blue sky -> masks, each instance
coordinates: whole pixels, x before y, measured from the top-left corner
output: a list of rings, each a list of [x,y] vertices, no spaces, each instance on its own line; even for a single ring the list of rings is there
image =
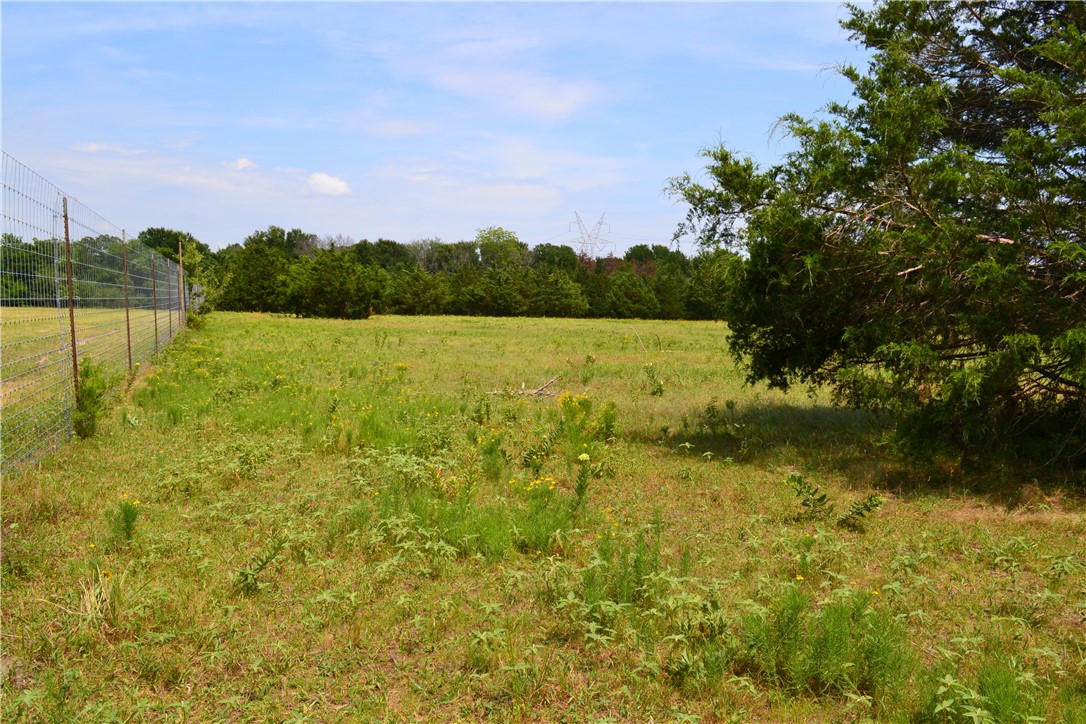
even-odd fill
[[[662,191],[670,177],[701,169],[700,149],[720,142],[772,164],[789,144],[770,132],[776,119],[789,111],[811,116],[829,100],[848,100],[850,87],[832,69],[842,63],[862,64],[864,55],[837,25],[846,12],[838,3],[482,3],[73,3],[2,3],[3,149],[131,234],[153,225],[186,230],[217,249],[270,225],[359,238],[470,240],[479,228],[502,225],[530,244],[576,242],[575,211],[591,226],[605,213],[607,250],[619,254],[635,243],[668,243],[685,209]]]

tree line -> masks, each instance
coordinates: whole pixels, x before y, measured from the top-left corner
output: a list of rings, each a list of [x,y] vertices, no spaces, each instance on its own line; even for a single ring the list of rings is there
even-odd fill
[[[445,243],[432,238],[405,243],[385,239],[354,241],[345,237],[321,237],[299,230],[272,226],[252,233],[242,242],[213,252],[189,236],[185,252],[190,278],[203,286],[209,306],[226,311],[255,311],[330,318],[363,319],[374,313],[499,316],[721,319],[721,289],[741,260],[731,251],[705,250],[692,258],[664,245],[636,245],[619,257],[590,258],[578,255],[571,247],[545,243],[530,248],[515,233],[499,227],[483,228],[472,241]],[[143,242],[180,236],[181,232],[151,228],[137,237]],[[176,258],[176,238],[159,246]]]

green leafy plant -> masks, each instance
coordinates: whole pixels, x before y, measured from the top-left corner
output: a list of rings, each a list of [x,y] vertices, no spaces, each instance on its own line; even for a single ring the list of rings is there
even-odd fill
[[[140,499],[130,499],[126,493],[122,493],[115,508],[107,512],[107,516],[112,542],[115,546],[121,546],[127,544],[134,535],[140,508]]]
[[[816,608],[808,594],[797,585],[790,585],[766,608],[759,607],[743,619],[742,628],[745,647],[737,657],[739,673],[755,674],[774,685],[788,690],[818,694],[853,694],[873,697],[879,703],[901,696],[901,688],[911,672],[914,660],[905,630],[895,618],[869,607],[869,597],[861,592],[842,590]]]
[[[114,381],[107,375],[102,367],[87,358],[82,361],[79,367],[79,382],[72,419],[74,433],[81,438],[89,438],[95,434],[99,420],[105,408],[106,399]]]
[[[269,543],[266,549],[255,557],[244,567],[236,572],[233,586],[234,590],[245,595],[253,595],[259,592],[263,584],[260,580],[260,576],[281,554],[287,543],[286,537],[282,535],[276,535]]]
[[[834,505],[829,500],[827,495],[820,488],[805,480],[803,476],[793,472],[785,479],[785,483],[791,487],[801,503],[805,511],[802,517],[809,519],[819,520],[827,518],[833,513]]]
[[[791,487],[805,510],[799,517],[808,520],[823,520],[832,516],[835,507],[825,492],[796,473],[791,473],[784,482]],[[836,525],[855,531],[862,531],[864,519],[883,505],[884,499],[880,494],[872,494],[852,504],[845,513],[836,520]]]
[[[654,363],[644,364],[642,368],[648,383],[648,391],[651,396],[658,397],[664,395],[664,386],[656,371]]]
[[[837,525],[851,530],[858,531],[862,531],[865,517],[873,513],[881,507],[885,501],[881,495],[873,493],[862,500],[853,503],[845,514],[837,520]]]
[[[578,470],[576,482],[574,490],[575,497],[574,506],[574,510],[579,510],[583,508],[589,485],[589,482],[592,474],[591,465],[591,456],[587,453],[581,453],[578,458]]]

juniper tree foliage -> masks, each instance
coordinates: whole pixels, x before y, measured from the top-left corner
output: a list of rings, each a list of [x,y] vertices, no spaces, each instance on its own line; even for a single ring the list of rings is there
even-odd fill
[[[935,438],[965,449],[998,445],[1011,453],[1025,442],[1046,460],[1086,459],[1086,5],[1079,3],[951,2],[947,3],[878,3],[867,11],[849,5],[851,17],[842,24],[872,53],[865,72],[849,66],[840,71],[854,85],[851,103],[829,105],[821,118],[783,117],[778,127],[796,143],[779,165],[764,168],[722,146],[706,150],[707,180],[699,183],[687,175],[670,181],[671,193],[690,205],[681,233],[693,232],[704,244],[729,246],[747,257],[726,304],[733,350],[748,364],[749,378],[783,388],[796,383],[829,384],[842,402],[901,413],[906,438],[929,445]]]

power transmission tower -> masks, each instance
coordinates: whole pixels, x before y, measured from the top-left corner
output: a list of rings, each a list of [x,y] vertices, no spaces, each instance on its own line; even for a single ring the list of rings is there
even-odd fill
[[[576,243],[579,248],[579,255],[593,259],[597,258],[597,251],[613,242],[601,238],[601,231],[605,225],[610,232],[610,226],[604,222],[604,213],[598,220],[591,231],[589,231],[578,213],[575,212],[576,221],[580,234],[580,238]],[[573,222],[570,226],[572,231]]]

